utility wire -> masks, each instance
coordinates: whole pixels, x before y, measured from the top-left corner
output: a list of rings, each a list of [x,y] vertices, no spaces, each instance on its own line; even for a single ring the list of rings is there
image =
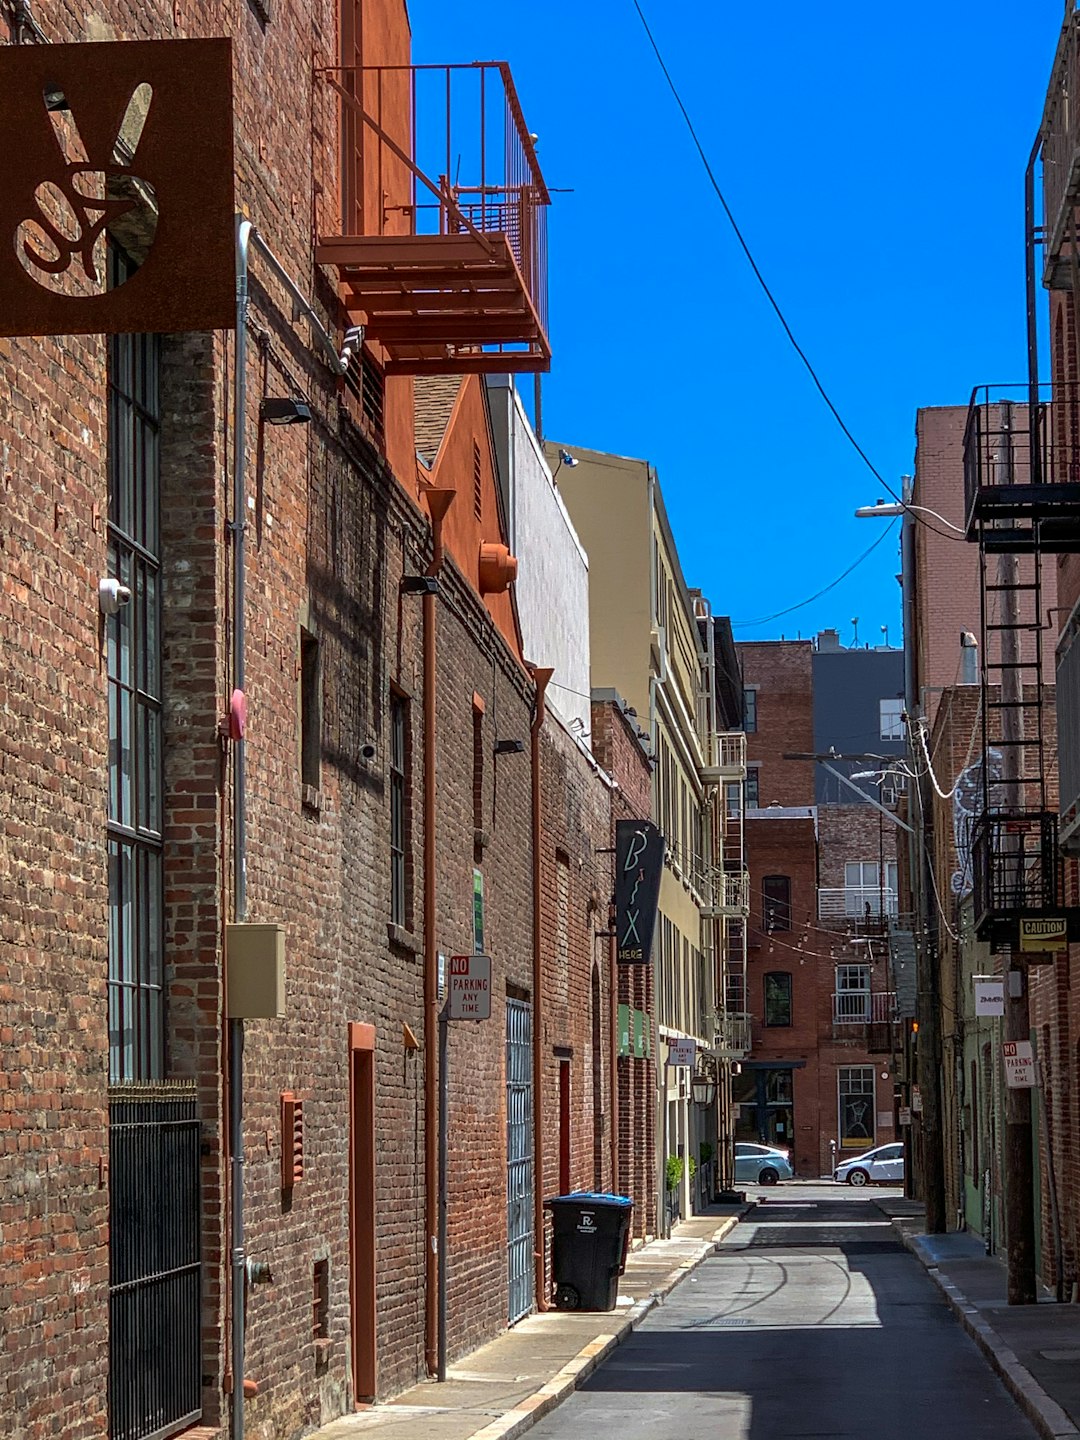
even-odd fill
[[[790,343],[806,369],[813,383],[842,432],[869,470],[891,497],[903,506],[911,517],[945,539],[962,539],[933,525],[906,505],[901,496],[889,485],[858,442],[826,390],[811,361],[797,340],[781,308],[757,263],[724,195],[687,109],[677,88],[638,0],[632,0],[656,58],[685,122],[708,177],[755,277],[776,315]]]
[[[867,559],[870,555],[895,528],[896,520],[884,529],[867,549],[833,581],[808,598],[770,615],[756,619],[731,621],[733,627],[741,627],[755,626],[767,623],[787,615],[814,602],[836,587]]]

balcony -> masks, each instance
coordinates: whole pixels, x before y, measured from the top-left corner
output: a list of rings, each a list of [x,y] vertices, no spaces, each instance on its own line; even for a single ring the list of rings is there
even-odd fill
[[[1080,910],[1066,909],[1063,864],[1058,845],[1058,815],[1048,812],[1014,809],[1002,809],[983,814],[975,821],[971,843],[975,931],[978,939],[989,942],[993,948],[1019,942],[1019,920],[1067,916],[1070,940],[1080,938]]]
[[[835,1026],[872,1025],[890,1024],[898,1017],[895,992],[875,992],[849,989],[833,993],[833,1022]]]
[[[1023,385],[976,387],[971,399],[964,441],[965,513],[968,540],[980,540],[986,552],[1021,552],[1033,550],[1037,526],[1040,549],[1050,553],[1080,549],[1080,396],[1074,383],[1033,388]]]
[[[888,887],[875,886],[830,888],[824,887],[818,889],[818,919],[833,925],[843,925],[854,933],[862,935],[880,935],[885,933],[888,918],[897,914],[898,900],[896,891]]]
[[[751,1017],[748,1013],[726,1011],[717,1013],[714,1018],[715,1024],[712,1049],[718,1059],[741,1060],[751,1051]]]
[[[1071,253],[1062,253],[1074,243],[1075,230],[1074,211],[1080,195],[1080,21],[1080,12],[1074,0],[1068,6],[1056,54],[1042,121],[1043,238],[1045,261],[1044,283],[1053,288],[1071,288]]]
[[[708,784],[743,781],[746,777],[746,735],[741,732],[725,732],[714,736],[714,753],[717,763],[703,768],[699,771],[702,782]]]
[[[319,235],[315,261],[336,268],[350,324],[365,326],[365,338],[384,348],[386,374],[498,373],[548,370],[551,356],[547,335],[546,212],[550,199],[507,64],[496,62],[448,66],[388,66],[319,70],[317,74],[340,103],[343,159],[342,212],[338,233]]]
[[[749,913],[749,874],[745,871],[733,871],[715,870],[710,877],[706,901],[701,912],[704,919],[728,917],[746,917]]]

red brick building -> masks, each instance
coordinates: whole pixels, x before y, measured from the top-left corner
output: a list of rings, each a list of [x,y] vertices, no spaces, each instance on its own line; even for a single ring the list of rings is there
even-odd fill
[[[371,165],[380,131],[409,137],[409,86],[391,81],[385,111],[360,80],[357,104],[333,88],[324,67],[409,63],[404,0],[309,6],[301,16],[115,3],[90,19],[70,4],[19,21],[8,38],[18,44],[233,34],[236,205],[250,218],[249,309],[237,337],[224,331],[0,339],[9,405],[0,420],[7,521],[0,559],[0,629],[7,721],[0,735],[0,1039],[6,1063],[0,1126],[7,1424],[26,1436],[163,1435],[197,1423],[217,1437],[242,1393],[250,1436],[296,1437],[369,1397],[395,1392],[438,1365],[437,1020],[452,956],[482,951],[491,958],[491,1020],[450,1026],[445,1352],[457,1356],[547,1299],[540,1203],[561,1177],[548,1126],[568,1057],[570,1183],[613,1182],[613,1005],[605,948],[612,788],[576,742],[549,728],[521,645],[485,396],[479,346],[509,335],[503,319],[387,314],[347,255],[365,254],[385,284],[396,240],[413,241],[407,171]],[[138,226],[109,238],[115,284],[139,258]],[[369,329],[345,370],[328,362],[362,312]],[[543,334],[520,337],[529,368],[545,363]],[[254,999],[241,960],[262,966]],[[284,946],[285,1003],[272,981]]]
[[[883,920],[895,907],[896,827],[879,811],[842,788],[843,800],[822,802],[818,765],[810,757],[829,748],[822,743],[818,658],[827,655],[853,667],[876,661],[874,652],[845,651],[808,641],[743,643],[739,648],[746,690],[747,774],[746,846],[751,886],[748,1003],[753,1019],[753,1048],[733,1086],[738,1109],[737,1137],[787,1148],[798,1175],[830,1174],[837,1158],[894,1138],[891,1002]],[[881,747],[880,733],[855,736],[859,721],[849,717],[849,730],[859,751]],[[879,697],[874,691],[872,723],[878,725],[877,703],[891,699],[887,683]]]

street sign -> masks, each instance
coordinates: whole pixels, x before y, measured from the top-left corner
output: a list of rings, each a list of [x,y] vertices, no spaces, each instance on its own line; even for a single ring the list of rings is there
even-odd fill
[[[1063,916],[1019,919],[1019,935],[1020,949],[1022,953],[1037,952],[1052,952],[1065,949],[1067,944],[1067,919]]]
[[[906,1127],[911,1125],[912,1121],[912,1109],[908,1106],[901,1106],[899,1109],[899,1123],[901,1127]]]
[[[911,1108],[914,1113],[921,1113],[923,1109],[921,1091],[919,1085],[913,1085],[911,1095]]]
[[[696,1041],[691,1038],[680,1038],[669,1042],[667,1065],[693,1067],[696,1059]]]
[[[448,1017],[452,1020],[485,1020],[491,1017],[491,958],[483,954],[450,956],[449,972]]]
[[[975,1013],[977,1017],[1000,1017],[1004,1015],[1004,985],[1002,979],[990,979],[982,980],[976,979],[974,983],[975,999]]]
[[[621,964],[648,964],[650,960],[665,850],[665,838],[656,826],[648,821],[619,820],[616,827],[615,921],[617,962]]]
[[[1032,1046],[1030,1041],[1017,1040],[1003,1042],[1003,1053],[1005,1068],[1006,1083],[1008,1088],[1033,1088],[1036,1083],[1035,1070]]]

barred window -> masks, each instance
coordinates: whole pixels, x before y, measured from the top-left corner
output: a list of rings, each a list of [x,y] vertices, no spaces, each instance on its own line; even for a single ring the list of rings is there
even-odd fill
[[[162,881],[162,728],[160,558],[160,336],[127,334],[110,337],[108,355],[108,574],[130,589],[131,600],[106,621],[109,762],[107,816],[109,895],[108,1025],[111,1081],[157,1079],[163,1076],[164,1044]],[[110,284],[119,284],[133,267],[121,250],[110,248]]]
[[[875,1133],[875,1072],[873,1066],[839,1067],[838,1073],[838,1093],[839,1129],[841,1145],[848,1148],[867,1147],[873,1144]]]
[[[398,695],[392,695],[390,705],[390,841],[391,863],[391,924],[404,927],[408,925],[407,864],[407,750],[406,701]]]

